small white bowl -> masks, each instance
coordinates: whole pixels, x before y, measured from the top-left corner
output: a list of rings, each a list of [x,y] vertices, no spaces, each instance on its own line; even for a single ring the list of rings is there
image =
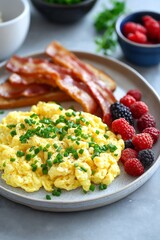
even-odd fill
[[[27,35],[29,29],[30,19],[30,10],[28,1],[24,0],[0,0],[0,10],[2,21],[1,23],[0,21],[0,61],[4,60],[9,57],[18,50],[19,47],[21,46],[25,39]]]

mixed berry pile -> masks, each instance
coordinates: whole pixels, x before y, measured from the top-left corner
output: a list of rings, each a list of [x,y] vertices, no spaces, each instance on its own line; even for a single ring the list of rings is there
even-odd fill
[[[120,101],[115,103],[111,105],[110,110],[112,119],[112,123],[111,127],[113,132],[116,134],[120,134],[123,139],[125,143],[125,148],[122,152],[121,159],[120,159],[123,165],[126,172],[127,173],[132,176],[139,176],[143,174],[145,170],[151,166],[154,161],[154,153],[152,150],[153,145],[157,142],[158,138],[159,138],[160,132],[156,127],[156,122],[154,117],[149,113],[149,109],[145,102],[141,101],[142,94],[139,90],[129,90],[125,96],[120,99]],[[137,133],[134,126],[137,126],[138,131]]]
[[[128,22],[125,24],[124,25],[122,31],[125,37],[134,42],[144,44],[156,44],[160,43],[160,21],[155,20],[155,19],[148,15],[144,16],[141,18],[142,24],[133,22]]]

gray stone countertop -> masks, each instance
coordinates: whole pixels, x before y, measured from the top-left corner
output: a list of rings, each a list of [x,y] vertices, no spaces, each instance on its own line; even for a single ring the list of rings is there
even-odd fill
[[[65,213],[54,213],[37,211],[10,201],[0,196],[0,240],[24,240],[32,239],[36,240],[41,239],[51,240],[49,239],[59,240],[90,239],[95,240],[99,239],[126,240],[160,240],[160,169],[158,169],[154,175],[143,186],[127,197],[113,204],[100,208],[83,212]],[[94,42],[95,34],[93,26],[94,17],[101,9],[106,0],[99,0],[93,10],[84,18],[76,24],[63,26],[54,24],[47,21],[31,6],[31,23],[29,33],[22,47],[18,50],[17,54],[23,56],[38,52],[42,52],[49,43],[53,40],[57,40],[69,49],[86,51],[96,53],[96,47]],[[112,56],[124,62],[125,62],[140,72],[160,95],[160,65],[148,68],[142,68],[131,64],[124,59],[120,47]],[[131,11],[142,10],[160,10],[160,0],[127,0],[127,6]]]

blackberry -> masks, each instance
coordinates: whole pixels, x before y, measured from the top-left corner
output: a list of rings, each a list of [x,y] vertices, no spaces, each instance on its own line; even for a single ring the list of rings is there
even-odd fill
[[[138,156],[138,158],[141,162],[144,167],[144,168],[149,167],[151,166],[154,161],[154,155],[153,151],[149,149],[144,149],[146,150],[139,151]]]
[[[125,145],[125,150],[126,148],[130,148],[134,149],[134,146],[131,139],[124,141]]]
[[[129,108],[122,104],[118,102],[117,102],[113,104],[112,104],[110,108],[111,115],[112,119],[113,120],[121,118],[125,118],[127,122],[131,125],[133,125],[133,117],[131,112]]]

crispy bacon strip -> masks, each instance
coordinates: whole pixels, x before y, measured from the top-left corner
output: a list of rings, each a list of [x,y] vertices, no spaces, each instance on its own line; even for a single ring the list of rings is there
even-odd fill
[[[74,80],[69,74],[71,71],[61,67],[48,62],[48,61],[41,59],[26,58],[22,58],[15,56],[13,56],[6,65],[6,68],[10,71],[16,72],[16,73],[26,77],[26,79],[29,77],[34,77],[37,79],[37,83],[39,78],[42,80],[47,78],[48,81],[45,80],[45,84],[46,83],[52,86],[55,86],[55,84],[62,90],[70,96],[75,100],[81,104],[84,110],[91,113],[95,113],[95,112],[97,108],[97,104],[93,97],[90,94],[88,89],[85,84],[82,83]]]
[[[40,78],[36,77],[38,78],[32,77],[28,77],[16,74],[17,73],[14,73],[10,75],[8,79],[9,82],[14,86],[21,87],[19,86],[24,86],[34,83],[43,83],[47,84],[48,80],[47,78],[43,78],[39,77]],[[52,86],[53,88],[57,88],[56,82],[55,85],[53,81]]]
[[[27,97],[31,97],[40,95],[48,93],[53,91],[53,88],[51,86],[44,84],[37,84],[35,83],[25,86],[26,85],[22,86],[22,85],[17,88],[16,88],[8,81],[7,81],[0,85],[0,96],[6,98],[6,99],[10,99],[15,98],[13,99],[19,98],[23,96]]]
[[[53,61],[54,62],[59,65],[71,70],[81,80],[86,81],[90,81],[90,80],[96,83],[100,88],[104,88],[100,90],[102,90],[106,92],[110,97],[110,99],[114,100],[115,102],[115,98],[112,92],[108,89],[108,85],[103,81],[97,78],[95,74],[88,65],[83,62],[79,59],[72,53],[70,52],[57,42],[53,42],[47,47],[46,51],[47,55],[51,57]]]
[[[54,63],[67,68],[68,69],[72,70],[72,73],[76,75],[79,79],[87,85],[91,92],[93,96],[98,102],[103,112],[103,119],[106,123],[110,124],[110,112],[109,110],[110,104],[114,103],[116,100],[113,94],[105,85],[101,80],[97,79],[97,78],[93,72],[87,67],[87,65],[80,60],[73,54],[66,49],[58,43],[57,42],[53,42],[47,47],[46,51],[47,55],[51,57]]]

